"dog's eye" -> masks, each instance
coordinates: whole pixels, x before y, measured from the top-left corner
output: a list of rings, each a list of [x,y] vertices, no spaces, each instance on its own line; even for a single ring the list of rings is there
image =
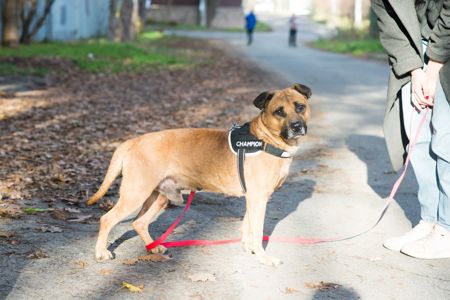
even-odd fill
[[[283,107],[280,107],[278,108],[274,111],[275,116],[276,115],[282,117],[286,117],[286,113],[284,111]]]
[[[297,113],[301,113],[304,112],[306,107],[305,106],[305,105],[299,103],[295,103],[295,109]]]

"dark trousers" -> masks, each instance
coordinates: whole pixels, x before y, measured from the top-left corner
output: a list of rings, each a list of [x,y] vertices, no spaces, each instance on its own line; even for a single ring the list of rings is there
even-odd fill
[[[296,38],[297,30],[293,29],[290,29],[289,34],[289,46],[294,47],[296,47]]]
[[[251,45],[253,41],[253,29],[248,29],[247,27],[247,45]]]

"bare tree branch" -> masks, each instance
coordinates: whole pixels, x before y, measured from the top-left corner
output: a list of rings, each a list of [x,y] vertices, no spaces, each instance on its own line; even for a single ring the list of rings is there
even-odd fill
[[[36,13],[37,7],[36,0],[27,0],[31,2],[30,3],[31,7],[28,16],[32,13],[33,7],[34,4],[34,13],[33,11],[34,16],[30,19],[30,23],[28,25],[27,31],[23,30],[22,34],[24,39],[20,41],[28,45],[30,43],[32,38],[38,31],[42,26],[48,15],[55,0],[46,0],[43,14],[41,15],[34,25],[32,29],[31,28],[30,29],[32,20],[33,20]],[[23,8],[24,10],[25,8],[25,4]]]

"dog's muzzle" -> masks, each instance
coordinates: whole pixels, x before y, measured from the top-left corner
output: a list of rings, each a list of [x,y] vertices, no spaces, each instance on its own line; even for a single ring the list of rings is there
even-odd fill
[[[307,131],[307,126],[304,121],[297,121],[299,122],[294,122],[290,124],[290,127],[293,132],[295,135],[295,136],[299,135],[304,136],[302,135],[306,135]]]
[[[305,122],[303,121],[295,121],[297,122],[292,122],[288,125],[290,126],[285,126],[282,131],[281,134],[282,137],[287,140],[288,139],[297,138],[295,137],[303,136],[307,134],[307,126]]]

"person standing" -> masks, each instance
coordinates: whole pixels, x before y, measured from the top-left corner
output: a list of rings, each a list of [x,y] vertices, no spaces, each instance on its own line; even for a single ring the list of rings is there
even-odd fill
[[[296,43],[297,37],[296,38],[297,32],[297,20],[295,14],[294,14],[290,17],[289,22],[289,46],[292,47],[296,47]]]
[[[420,121],[429,107],[426,122],[421,131],[411,157],[411,162],[419,187],[417,196],[421,207],[421,220],[413,229],[401,236],[390,238],[383,243],[386,248],[401,252],[412,257],[428,259],[441,258],[450,258],[450,49],[450,0],[414,0],[407,1],[385,0],[371,0],[373,10],[376,15],[380,33],[380,40],[389,57],[390,73],[384,125],[385,140],[394,169],[399,169],[408,150],[408,144],[417,130]]]
[[[257,21],[256,17],[252,9],[245,17],[246,25],[245,24],[247,35],[247,45],[251,45],[253,41],[253,34]]]

